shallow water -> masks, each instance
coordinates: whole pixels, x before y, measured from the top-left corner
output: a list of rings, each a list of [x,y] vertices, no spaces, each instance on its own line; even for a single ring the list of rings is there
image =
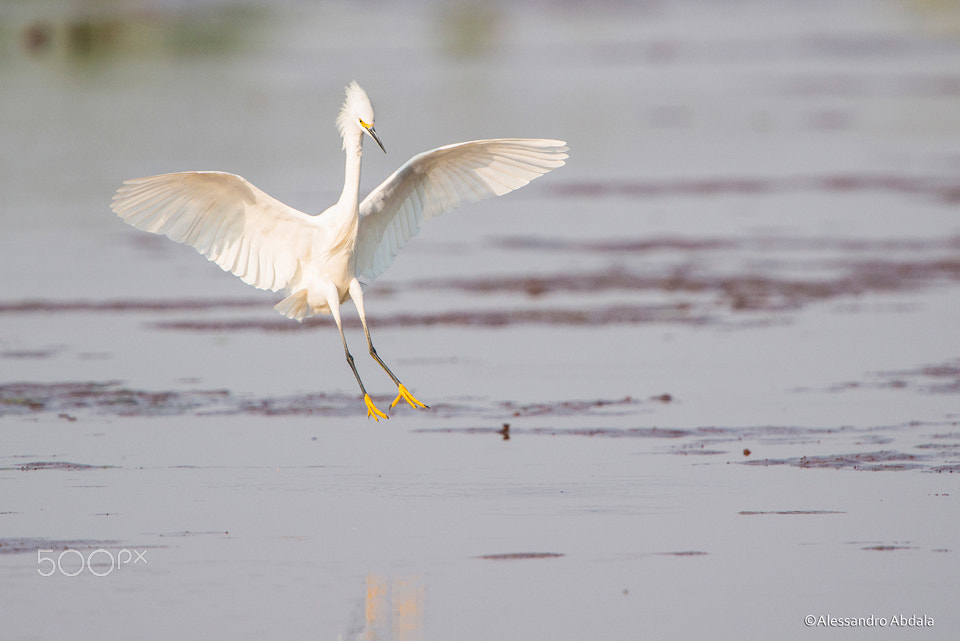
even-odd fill
[[[44,5],[12,3],[0,8],[0,182],[4,193],[0,228],[0,554],[3,639],[249,638],[422,639],[746,638],[875,637],[877,627],[897,627],[897,638],[955,639],[960,437],[960,75],[959,14],[947,5],[887,2],[651,3],[322,5]],[[251,289],[185,247],[126,228],[107,209],[111,194],[125,177],[188,169],[226,169],[305,211],[318,211],[338,194],[343,166],[333,122],[343,85],[356,77],[371,94],[387,151],[365,156],[364,188],[370,188],[413,153],[452,141],[497,136],[564,137],[572,147],[569,165],[514,194],[434,220],[367,292],[367,309],[378,350],[430,411],[399,407],[383,423],[368,422],[329,318],[293,324],[271,310],[280,297]],[[362,374],[379,404],[390,404],[394,390],[363,351],[363,335],[349,309],[345,325]],[[864,619],[866,631],[819,624],[820,617]]]

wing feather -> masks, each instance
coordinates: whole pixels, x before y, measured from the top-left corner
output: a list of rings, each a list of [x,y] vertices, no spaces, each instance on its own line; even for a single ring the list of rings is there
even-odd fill
[[[316,229],[315,218],[292,208],[266,194],[241,177],[223,172],[184,172],[127,180],[114,196],[111,208],[124,221],[141,230],[164,235],[177,242],[190,245],[209,259],[254,287],[275,291],[287,288],[298,272],[301,261],[309,257],[310,241]]]
[[[408,240],[417,234],[425,222],[460,205],[516,190],[542,175],[565,164],[567,147],[564,141],[536,139],[495,139],[468,142],[445,146],[414,156],[367,196],[360,205],[360,219],[357,246],[357,273],[369,281],[375,279],[391,264],[399,251]]]

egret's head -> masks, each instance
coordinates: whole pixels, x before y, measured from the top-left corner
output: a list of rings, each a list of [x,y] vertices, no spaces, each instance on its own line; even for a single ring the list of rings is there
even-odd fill
[[[337,119],[337,125],[345,146],[348,134],[366,134],[372,137],[385,153],[385,149],[375,130],[373,108],[366,93],[354,80],[346,89],[346,95],[341,109]]]

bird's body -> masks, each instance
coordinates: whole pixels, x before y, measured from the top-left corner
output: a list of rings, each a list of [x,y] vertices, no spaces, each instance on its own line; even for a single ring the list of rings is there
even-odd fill
[[[128,224],[149,232],[163,234],[177,242],[188,244],[223,268],[256,288],[288,293],[275,307],[281,314],[298,321],[317,312],[334,315],[349,364],[363,393],[369,416],[384,417],[367,395],[343,336],[339,307],[350,298],[355,302],[371,354],[399,387],[394,405],[402,398],[415,407],[421,407],[375,352],[367,327],[359,278],[373,280],[389,266],[400,249],[426,221],[465,202],[507,193],[564,164],[567,149],[563,141],[534,139],[500,139],[451,144],[413,157],[360,202],[359,191],[363,135],[369,135],[383,148],[375,131],[372,107],[364,91],[355,82],[347,87],[346,99],[337,120],[346,156],[344,188],[338,201],[319,215],[308,215],[278,201],[239,176],[222,172],[189,172],[166,174],[125,181],[113,199],[112,210]]]

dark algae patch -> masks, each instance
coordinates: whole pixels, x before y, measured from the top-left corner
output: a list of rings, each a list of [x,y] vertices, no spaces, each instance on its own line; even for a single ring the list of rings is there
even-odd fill
[[[699,465],[787,466],[799,468],[868,471],[918,471],[944,473],[960,472],[960,434],[955,420],[871,426],[806,427],[789,425],[672,427],[642,425],[651,405],[675,402],[672,395],[533,402],[490,400],[436,402],[426,419],[436,426],[407,426],[416,433],[494,437],[508,446],[518,440],[532,438],[638,439],[646,441],[646,454],[693,457]],[[231,393],[227,390],[188,389],[159,391],[131,389],[116,381],[99,382],[17,383],[0,384],[0,416],[51,416],[80,426],[86,416],[151,417],[173,416],[356,417],[364,402],[356,395],[348,393],[302,393],[278,396]],[[23,471],[103,469],[80,463],[39,459],[3,468]],[[953,377],[953,365],[922,367],[917,375]],[[491,422],[465,427],[449,427],[447,419],[468,418]],[[633,427],[609,427],[604,422],[626,418],[641,424]],[[565,426],[562,421],[577,417],[577,425]],[[781,456],[785,446],[796,456]],[[778,458],[765,454],[777,447]],[[826,445],[836,453],[822,454]],[[392,397],[377,397],[388,404]],[[813,447],[818,454],[804,454]]]
[[[846,511],[826,510],[787,510],[765,511],[750,511],[747,510],[738,512],[738,514],[747,516],[762,515],[816,515],[839,514],[846,514]]]
[[[758,195],[791,192],[818,192],[841,193],[870,192],[899,194],[922,197],[950,204],[960,202],[960,182],[955,178],[938,178],[909,175],[852,173],[778,177],[760,177],[690,178],[659,180],[613,180],[555,184],[546,188],[560,196],[594,198],[614,196],[624,198],[659,198],[671,196],[708,197],[724,195]]]
[[[804,468],[848,469],[872,471],[891,471],[921,469],[927,467],[923,462],[931,458],[926,455],[908,454],[897,451],[888,450],[886,451],[817,456],[805,456],[781,459],[766,459],[743,462],[744,465],[768,466],[782,465]]]
[[[565,556],[561,553],[543,552],[521,552],[517,553],[490,554],[478,556],[476,558],[488,560],[503,561],[558,558]]]
[[[31,462],[10,466],[0,468],[4,470],[33,471],[53,470],[66,471],[83,471],[114,468],[117,466],[107,465],[94,465],[62,461],[34,461]]]
[[[809,428],[795,426],[719,427],[714,426],[687,429],[648,427],[624,428],[602,427],[519,427],[512,424],[509,429],[510,440],[537,437],[568,437],[612,439],[642,439],[652,441],[650,454],[696,455],[698,464],[738,464],[756,467],[790,466],[808,469],[823,469],[869,471],[918,471],[943,473],[960,472],[960,434],[949,432],[931,434],[930,429],[942,425],[937,423],[907,423],[898,425],[865,427]],[[836,449],[850,445],[884,443],[897,445],[900,449],[777,458],[756,457],[769,446],[788,447],[800,450],[808,446],[821,446],[835,441]],[[456,435],[504,436],[502,427],[422,428],[416,432]],[[765,511],[743,511],[744,515],[769,514],[832,514],[837,512],[826,510]],[[921,436],[914,431],[919,427],[925,429]],[[752,443],[750,448],[743,448],[744,441]]]
[[[960,282],[959,236],[939,240],[771,237],[760,235],[743,238],[627,238],[584,240],[537,238],[495,238],[498,249],[523,252],[582,253],[609,258],[608,263],[582,270],[517,275],[436,278],[372,284],[371,291],[390,296],[413,290],[444,295],[449,291],[469,296],[514,295],[502,308],[379,314],[374,310],[369,319],[373,326],[388,328],[448,326],[489,327],[530,324],[557,326],[600,326],[612,324],[672,323],[696,325],[739,322],[738,312],[791,312],[817,302],[855,299],[866,294],[908,292],[937,284]],[[311,318],[300,324],[278,317],[243,318],[248,312],[267,310],[277,299],[266,294],[260,297],[121,300],[0,300],[0,314],[143,314],[153,316],[152,328],[196,332],[258,331],[280,332],[332,326],[331,318]],[[902,181],[839,177],[818,181],[824,188],[840,191],[889,187],[919,193],[942,193],[940,184],[906,186]],[[623,302],[570,307],[537,305],[542,298],[603,293],[622,294]],[[57,353],[48,349],[5,350],[0,357],[11,359],[49,358]],[[693,190],[723,193],[729,187],[736,191],[754,183],[705,181]],[[669,303],[636,303],[636,293],[669,294]],[[224,311],[240,316],[212,319],[201,316],[212,311]],[[359,327],[359,320],[349,315],[343,319],[346,327]],[[721,270],[710,268],[714,259],[735,267]],[[755,260],[743,261],[743,256],[764,257],[760,268]],[[652,257],[670,257],[670,261],[651,264]],[[958,193],[954,183],[948,193]]]
[[[0,555],[15,554],[31,554],[36,555],[38,550],[50,550],[54,551],[98,549],[115,545],[119,542],[112,540],[88,540],[84,539],[68,540],[54,540],[42,538],[22,538],[12,537],[10,538],[0,538]]]
[[[846,381],[833,384],[827,389],[831,392],[846,392],[861,389],[909,390],[930,394],[953,394],[960,393],[960,358],[954,358],[938,363],[928,364],[909,369],[883,371],[870,373],[861,381]]]
[[[228,392],[222,390],[208,391],[174,391],[152,392],[124,388],[117,382],[87,382],[37,383],[19,382],[0,385],[0,415],[42,412],[54,412],[62,414],[68,411],[86,410],[96,412],[124,416],[165,415],[180,414],[211,406],[229,396]]]

